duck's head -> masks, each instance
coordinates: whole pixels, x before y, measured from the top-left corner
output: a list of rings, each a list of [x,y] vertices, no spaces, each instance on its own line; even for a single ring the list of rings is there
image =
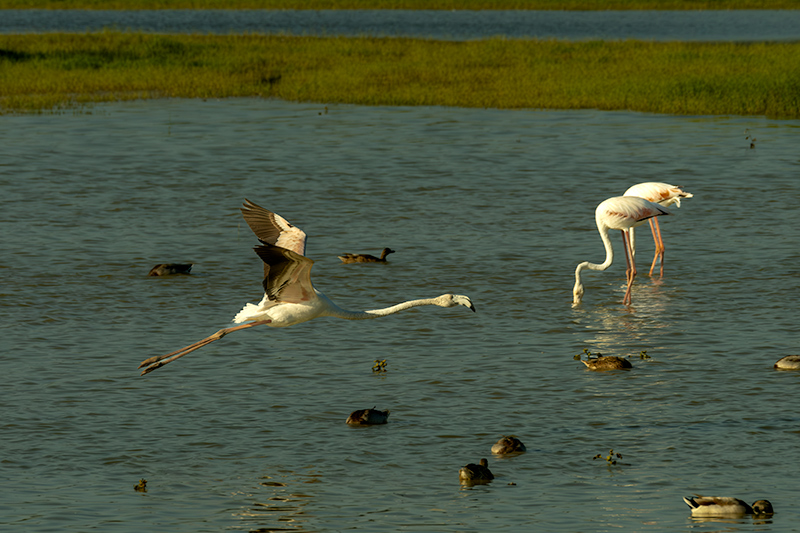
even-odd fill
[[[767,500],[757,500],[752,506],[754,514],[773,514],[774,512],[771,502]]]

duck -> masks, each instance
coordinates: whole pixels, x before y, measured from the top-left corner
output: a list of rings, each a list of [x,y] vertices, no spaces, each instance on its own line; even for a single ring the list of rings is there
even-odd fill
[[[768,500],[758,500],[751,506],[742,500],[737,498],[729,497],[710,497],[698,496],[688,498],[684,497],[683,500],[691,509],[692,516],[697,517],[722,516],[740,516],[750,514],[760,515],[765,514],[773,514],[774,512],[772,505]]]
[[[774,369],[789,370],[793,370],[800,369],[800,355],[788,355],[778,360],[774,365]]]
[[[368,409],[357,410],[350,414],[346,421],[347,424],[353,426],[363,426],[385,424],[388,422],[389,410],[382,411],[372,408]]]
[[[483,457],[477,465],[472,463],[466,465],[459,470],[459,480],[463,483],[477,483],[489,481],[494,479],[494,476],[488,467],[488,460]]]
[[[510,436],[504,436],[493,445],[491,449],[491,453],[499,455],[515,453],[521,453],[526,451],[526,448],[522,441],[512,435]]]
[[[386,257],[391,253],[395,253],[395,251],[389,248],[384,248],[379,257],[367,254],[358,254],[346,253],[340,256],[336,256],[345,264],[360,263],[386,263],[387,261]]]
[[[594,358],[589,358],[586,360],[580,359],[589,370],[597,371],[620,370],[633,368],[631,362],[626,359],[616,356],[601,356]]]
[[[164,276],[178,274],[190,274],[193,264],[178,264],[175,263],[171,264],[159,264],[154,266],[149,272],[148,276]]]

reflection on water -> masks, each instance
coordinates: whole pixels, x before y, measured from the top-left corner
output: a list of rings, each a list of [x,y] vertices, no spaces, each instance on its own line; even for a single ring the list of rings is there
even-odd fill
[[[751,525],[756,526],[763,526],[773,524],[773,518],[760,518],[748,516],[736,517],[737,518],[727,517],[700,517],[690,516],[689,519],[691,522],[690,527],[694,528],[694,524],[706,524],[710,523],[717,524],[726,524],[726,526],[720,529],[712,528],[701,526],[703,531],[714,532],[716,531],[721,532],[751,530]]]
[[[654,342],[654,338],[667,338],[675,326],[670,319],[670,304],[675,292],[674,286],[665,286],[662,279],[644,277],[640,280],[638,276],[632,290],[633,304],[625,307],[607,303],[593,305],[591,301],[585,301],[573,310],[573,321],[577,327],[585,327],[585,347],[593,354],[614,355],[622,357],[638,356],[642,350],[661,350],[666,347]],[[621,301],[626,288],[623,283],[607,297]],[[594,294],[591,299],[596,299],[600,295]],[[607,290],[611,287],[607,286],[599,290]]]
[[[308,523],[312,516],[306,508],[314,499],[314,495],[307,494],[309,487],[304,485],[320,483],[322,475],[314,472],[300,472],[280,471],[274,474],[262,476],[258,490],[241,492],[232,495],[238,499],[244,498],[253,502],[234,514],[241,519],[244,526],[250,531],[294,531],[298,533],[315,530],[308,527]]]

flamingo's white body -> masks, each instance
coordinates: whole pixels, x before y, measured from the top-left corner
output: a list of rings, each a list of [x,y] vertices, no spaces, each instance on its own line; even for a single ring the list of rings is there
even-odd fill
[[[313,261],[305,256],[306,234],[280,216],[246,200],[241,210],[246,221],[261,243],[255,250],[264,263],[264,296],[259,304],[248,303],[234,318],[234,322],[242,325],[221,329],[211,336],[169,354],[149,358],[141,363],[139,368],[145,367],[141,374],[148,373],[220,338],[231,332],[259,325],[267,325],[273,327],[287,327],[320,317],[327,316],[353,320],[370,319],[389,315],[418,306],[433,305],[444,307],[464,306],[475,311],[472,301],[464,295],[445,294],[436,298],[407,301],[387,308],[364,311],[351,311],[341,308],[313,287],[310,276]]]
[[[683,191],[681,187],[661,182],[645,182],[634,185],[625,191],[624,196],[629,196],[640,197],[665,207],[669,207],[673,205],[680,208],[681,198],[693,198],[693,194]],[[653,217],[649,221],[655,245],[655,255],[649,273],[652,276],[655,265],[660,260],[660,275],[663,276],[664,270],[664,255],[665,249],[661,235],[659,223],[657,218]],[[632,227],[629,233],[632,253],[635,255],[635,231]]]
[[[742,500],[731,497],[712,497],[696,496],[698,497],[683,498],[683,501],[690,507],[692,516],[697,517],[728,516],[742,516],[748,514],[771,514],[774,512],[771,503],[767,500],[758,500],[751,506]]]
[[[648,219],[658,216],[671,214],[665,208],[658,204],[639,197],[629,196],[611,197],[601,203],[596,207],[595,216],[596,224],[606,251],[606,260],[601,264],[596,264],[586,261],[577,265],[575,272],[576,279],[573,291],[573,306],[580,303],[584,293],[584,289],[581,279],[581,272],[585,269],[600,271],[606,270],[613,262],[613,249],[609,236],[609,230],[620,230],[622,234],[627,267],[626,271],[627,287],[623,300],[623,304],[631,304],[631,289],[636,272],[634,259],[631,254],[628,236],[628,231],[642,224]]]

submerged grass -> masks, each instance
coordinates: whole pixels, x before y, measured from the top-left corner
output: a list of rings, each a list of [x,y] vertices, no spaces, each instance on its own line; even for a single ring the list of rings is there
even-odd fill
[[[798,0],[0,0],[0,9],[218,9],[403,9],[426,10],[482,10],[486,9],[505,10],[511,9],[524,10],[622,10],[635,9],[660,10],[731,9],[799,9]]]
[[[161,35],[109,31],[83,34],[0,35],[0,113],[66,109],[93,102],[165,97],[214,98],[250,96],[273,97],[287,100],[372,105],[437,105],[467,107],[630,110],[677,114],[736,114],[800,119],[800,43],[734,43],[576,42],[496,39],[460,42],[397,38],[363,38],[244,35]]]

